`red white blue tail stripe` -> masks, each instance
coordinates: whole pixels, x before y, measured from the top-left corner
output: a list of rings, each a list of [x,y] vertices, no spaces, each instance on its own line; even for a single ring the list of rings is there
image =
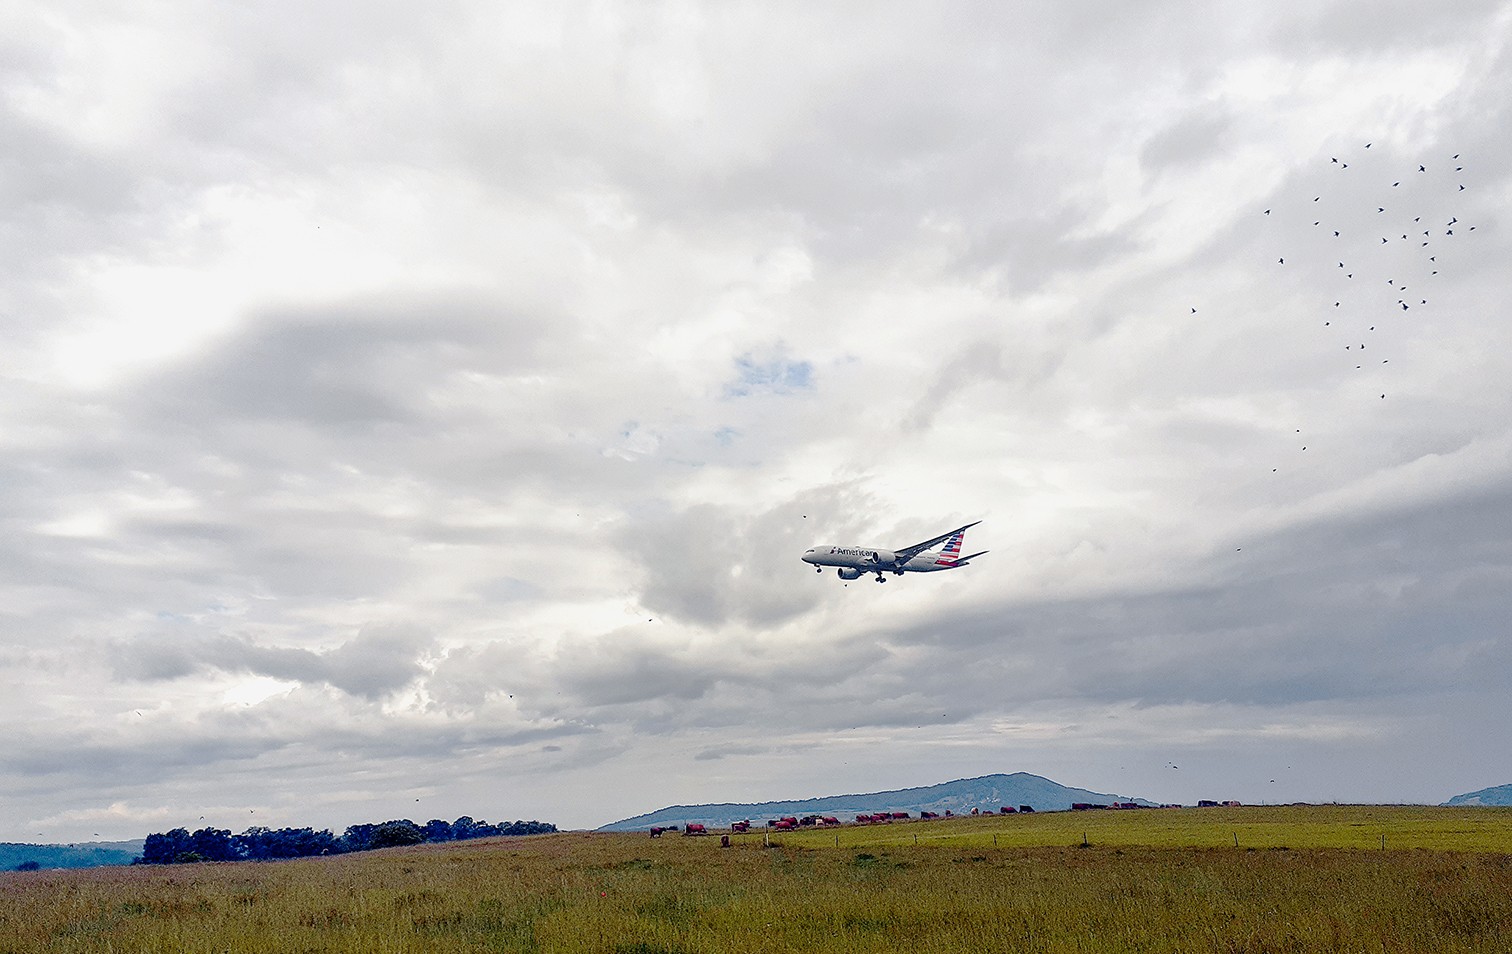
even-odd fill
[[[945,543],[935,561],[935,565],[952,567],[956,565],[960,557],[965,530],[963,529],[951,535]]]

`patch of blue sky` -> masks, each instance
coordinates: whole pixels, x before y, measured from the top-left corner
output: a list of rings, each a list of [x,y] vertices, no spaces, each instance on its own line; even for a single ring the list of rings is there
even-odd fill
[[[762,362],[747,353],[734,360],[739,379],[725,387],[725,394],[729,397],[744,397],[759,394],[786,394],[813,388],[813,365],[806,361],[791,361],[781,357]]]

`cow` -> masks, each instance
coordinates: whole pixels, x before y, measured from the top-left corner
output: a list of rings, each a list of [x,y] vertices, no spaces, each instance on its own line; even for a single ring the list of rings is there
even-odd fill
[[[688,823],[685,828],[684,833],[685,836],[698,836],[707,835],[708,833],[705,825],[700,823]]]

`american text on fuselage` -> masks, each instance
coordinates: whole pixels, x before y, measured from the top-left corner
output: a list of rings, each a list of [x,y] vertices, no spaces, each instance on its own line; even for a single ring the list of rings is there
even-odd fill
[[[961,549],[965,531],[977,523],[972,523],[914,545],[896,551],[856,546],[820,546],[808,549],[800,558],[821,573],[826,566],[835,567],[840,579],[855,580],[865,573],[875,573],[878,582],[886,582],[885,572],[900,576],[907,572],[930,572],[957,568],[988,551],[962,556]],[[943,543],[939,550],[929,549]]]

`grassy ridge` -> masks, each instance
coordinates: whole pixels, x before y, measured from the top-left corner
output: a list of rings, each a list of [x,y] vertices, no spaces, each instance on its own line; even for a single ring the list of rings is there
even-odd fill
[[[1088,843],[1113,847],[1217,848],[1238,846],[1267,849],[1335,848],[1380,849],[1384,835],[1385,847],[1467,851],[1512,852],[1512,808],[1452,808],[1421,806],[1367,806],[1325,805],[1043,813],[1028,815],[962,817],[940,822],[912,822],[783,833],[783,843],[808,847],[835,846],[854,848],[918,843],[960,847],[1061,846],[1080,844],[1085,834]],[[761,833],[740,837],[762,839]]]
[[[781,847],[763,848],[758,835],[725,851],[717,839],[576,833],[420,847],[296,861],[0,875],[0,951],[273,952],[593,952],[597,954],[686,954],[716,952],[1185,952],[1392,951],[1499,952],[1512,949],[1512,855],[1492,850],[1391,849],[1294,847],[1289,850],[1203,846],[1220,818],[1150,811],[1117,818],[1164,815],[1171,826],[1189,817],[1192,847],[1114,847],[1088,832],[1089,848],[1067,847],[1067,838],[1095,820],[1115,824],[1111,812],[845,829],[838,849],[832,832],[785,834]],[[1416,809],[1274,809],[1276,825],[1294,811],[1296,834],[1392,822],[1412,831]],[[1002,832],[1023,820],[1056,846],[1002,846]],[[1476,809],[1449,826],[1489,825],[1505,837],[1509,814]],[[906,843],[851,845],[846,837],[906,837]],[[1444,830],[1445,837],[1480,840],[1480,833]],[[951,828],[914,846],[910,836]],[[989,846],[995,825],[1001,846]]]

